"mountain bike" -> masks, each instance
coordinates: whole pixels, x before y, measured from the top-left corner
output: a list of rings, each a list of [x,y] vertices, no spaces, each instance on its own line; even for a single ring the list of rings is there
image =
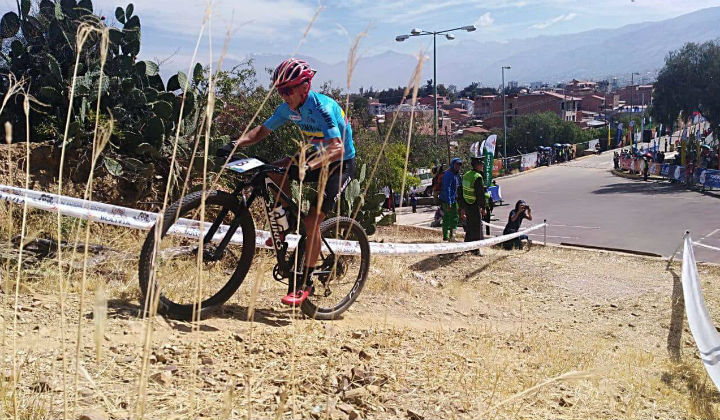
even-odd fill
[[[226,302],[238,289],[250,270],[256,250],[256,243],[271,246],[276,258],[276,263],[272,271],[274,279],[285,283],[294,279],[300,284],[305,255],[306,236],[302,225],[299,232],[295,228],[304,215],[297,203],[285,194],[268,175],[272,173],[285,174],[286,169],[264,163],[258,159],[250,158],[231,162],[226,166],[241,177],[232,193],[219,190],[206,191],[203,204],[203,191],[197,191],[185,196],[169,206],[146,238],[139,259],[139,282],[143,296],[147,298],[151,289],[156,298],[158,313],[172,318],[188,320],[199,314],[202,318],[209,310]],[[305,315],[318,320],[335,320],[356,300],[366,281],[370,262],[370,248],[366,233],[358,222],[348,217],[332,217],[321,223],[322,248],[311,279],[313,287],[310,295],[299,307]],[[267,240],[261,235],[256,238],[255,223],[249,210],[254,201],[259,201],[270,231]],[[285,215],[280,215],[281,203],[285,204]]]

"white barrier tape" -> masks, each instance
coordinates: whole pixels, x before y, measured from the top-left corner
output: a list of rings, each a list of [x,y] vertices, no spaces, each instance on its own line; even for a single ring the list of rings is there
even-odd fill
[[[685,236],[681,279],[683,288],[683,295],[689,327],[694,338],[704,365],[714,384],[720,389],[720,335],[715,328],[707,310],[702,293],[698,272],[690,235]]]
[[[693,245],[702,247],[713,250],[718,251],[720,251],[720,248],[716,247],[715,247],[698,242],[693,242]]]
[[[503,231],[505,227],[503,226],[491,224],[484,221],[482,221],[482,224],[485,226],[487,226],[498,229],[503,229]]]
[[[157,214],[119,206],[34,191],[10,186],[0,185],[0,199],[21,205],[25,203],[31,207],[52,212],[59,212],[63,215],[118,226],[145,230],[149,230],[154,226]],[[495,245],[519,237],[546,225],[540,224],[515,233],[473,242],[455,243],[435,243],[415,244],[370,242],[371,254],[382,255],[433,255],[463,252]],[[168,233],[193,238],[200,238],[200,222],[181,219],[173,225]],[[345,255],[360,255],[360,250],[356,241],[329,240],[334,252]],[[268,231],[256,230],[256,247],[267,248],[266,241],[271,236]],[[219,241],[227,230],[228,225],[221,225],[212,241]],[[286,239],[290,248],[297,246],[298,235],[289,235]],[[231,243],[242,244],[242,233],[236,232],[231,239]],[[205,221],[203,232],[212,224]]]

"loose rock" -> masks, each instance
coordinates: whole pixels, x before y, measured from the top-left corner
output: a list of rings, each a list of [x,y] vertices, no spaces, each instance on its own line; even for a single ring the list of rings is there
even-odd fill
[[[97,409],[93,409],[91,410],[87,410],[80,414],[77,420],[107,420],[109,417],[107,413],[101,410]]]
[[[151,380],[161,385],[165,386],[169,386],[172,382],[172,375],[170,372],[166,371],[162,371],[154,374],[150,377]]]
[[[39,381],[35,383],[34,383],[31,388],[34,392],[47,392],[52,390],[52,388],[48,382],[44,381]]]
[[[407,409],[407,415],[409,420],[424,420],[424,416],[421,414],[410,409]]]

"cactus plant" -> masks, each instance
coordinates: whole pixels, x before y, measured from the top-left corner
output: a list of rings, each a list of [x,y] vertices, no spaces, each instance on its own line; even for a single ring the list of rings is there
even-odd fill
[[[159,74],[159,65],[154,62],[137,60],[141,45],[141,20],[134,12],[134,5],[128,4],[125,8],[117,7],[115,14],[119,27],[109,28],[109,49],[105,65],[101,92],[101,110],[109,109],[115,121],[115,129],[110,142],[115,146],[106,150],[109,155],[103,166],[114,176],[131,177],[140,168],[154,168],[152,161],[163,159],[168,148],[162,145],[173,135],[177,127],[181,98],[176,91],[184,88],[189,78],[180,72],[167,82],[173,89],[168,89]],[[76,51],[75,36],[81,22],[104,26],[103,20],[93,13],[92,0],[40,0],[37,15],[31,15],[31,0],[20,0],[18,11],[7,12],[0,20],[0,40],[7,40],[8,49],[0,53],[0,97],[8,87],[8,74],[32,80],[28,92],[42,103],[33,103],[31,111],[32,126],[30,136],[34,141],[61,140],[67,115]],[[90,36],[82,50],[76,80],[75,99],[71,108],[70,147],[91,147],[94,128],[94,115],[100,77],[99,36]],[[205,81],[202,66],[197,64],[185,100],[183,117],[188,121],[180,121],[184,134],[197,127],[198,96],[197,87]],[[22,100],[11,100],[0,117],[14,125],[16,138],[25,138]],[[127,159],[135,159],[144,165],[126,165]]]

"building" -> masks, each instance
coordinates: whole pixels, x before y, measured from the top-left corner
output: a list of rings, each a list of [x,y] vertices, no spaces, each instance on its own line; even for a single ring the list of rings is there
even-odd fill
[[[434,95],[431,94],[426,96],[417,98],[417,103],[420,105],[425,105],[430,107],[434,107],[435,102],[434,101]],[[440,108],[446,106],[450,104],[449,98],[439,95],[438,96],[438,107]]]
[[[475,97],[474,106],[474,113],[477,118],[483,119],[491,116],[493,111],[492,110],[493,103],[498,96],[496,95],[483,95]]]
[[[606,97],[595,94],[591,94],[589,95],[585,95],[581,97],[580,109],[583,111],[598,113],[602,113],[606,108]]]
[[[465,127],[472,118],[473,120],[473,115],[463,108],[455,107],[443,111],[443,115],[451,119],[453,123],[460,127]]]
[[[417,105],[414,107],[408,104],[403,104],[399,105],[386,107],[384,122],[391,123],[396,115],[399,120],[409,120],[411,112],[414,110],[413,118],[415,122],[416,133],[423,135],[434,135],[434,126],[433,122],[434,112],[433,108],[426,105]],[[440,110],[438,121],[438,131],[439,135],[453,130],[451,118],[442,117],[442,110]]]
[[[566,84],[565,88],[568,94],[576,96],[582,96],[589,95],[593,94],[597,92],[597,83],[590,81],[581,81],[573,79],[570,83]]]
[[[464,137],[468,135],[476,135],[489,134],[490,132],[489,130],[483,127],[479,126],[469,126],[471,127],[467,127],[460,129],[461,133],[459,135],[460,137]]]
[[[619,100],[624,102],[627,104],[631,104],[645,106],[650,104],[652,97],[653,85],[629,85],[618,90]]]
[[[508,95],[506,98],[506,117],[508,126],[512,125],[513,118],[523,115],[546,112],[551,112],[555,113],[566,121],[577,122],[579,109],[582,98],[548,91],[543,91],[522,95]],[[484,125],[488,128],[499,128],[503,127],[503,103],[502,96],[497,96],[493,102],[492,110],[492,114],[484,119]]]
[[[468,114],[473,115],[474,113],[474,102],[472,99],[466,98],[461,98],[454,101],[451,105],[451,107],[456,108],[461,108],[465,110]]]
[[[385,113],[387,106],[384,104],[380,102],[376,101],[370,101],[368,105],[368,112],[373,116],[377,116],[382,115]]]

